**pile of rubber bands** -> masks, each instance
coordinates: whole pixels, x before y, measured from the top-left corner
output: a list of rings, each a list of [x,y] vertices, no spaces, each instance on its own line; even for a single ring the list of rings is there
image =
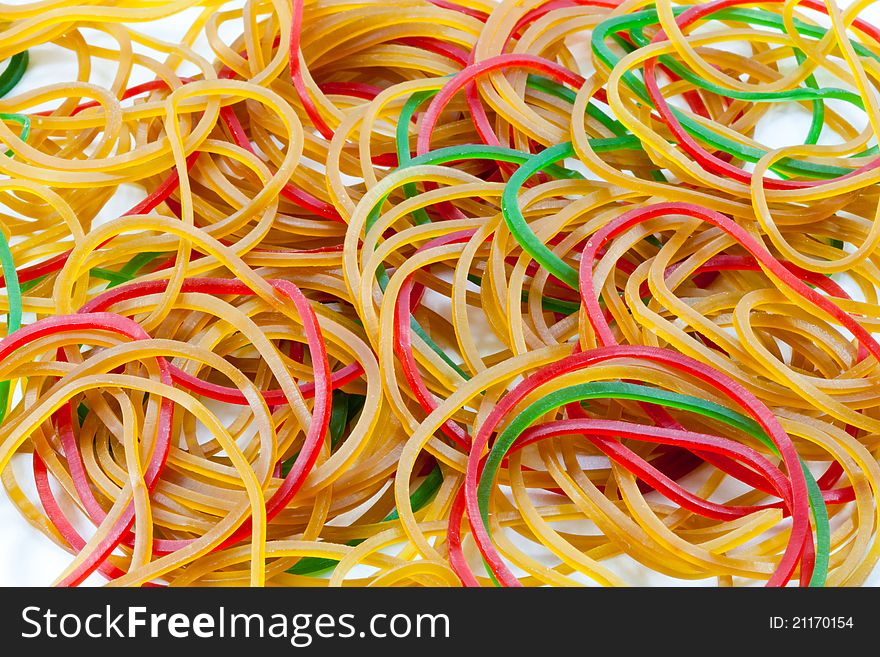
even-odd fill
[[[75,586],[97,572],[114,585],[465,586],[615,585],[696,580],[718,585],[858,586],[872,573],[880,555],[880,341],[880,29],[864,17],[871,2],[718,0],[694,4],[641,0],[267,0],[228,4],[219,0],[48,1],[0,6],[0,468],[5,492],[27,520],[73,557],[54,583]],[[74,63],[75,78],[30,85],[29,53]],[[150,35],[145,25],[171,17],[186,26],[184,37],[171,43]],[[125,212],[106,215],[121,188],[143,199]],[[780,121],[798,136],[780,146]],[[109,84],[95,82],[97,69],[113,71]]]

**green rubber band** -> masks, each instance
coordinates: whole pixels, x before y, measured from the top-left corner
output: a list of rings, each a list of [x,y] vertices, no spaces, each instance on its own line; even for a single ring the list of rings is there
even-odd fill
[[[0,99],[6,95],[19,83],[28,67],[29,59],[28,51],[23,51],[11,57],[7,66],[0,76]]]
[[[31,132],[31,122],[28,116],[20,114],[14,114],[0,113],[0,121],[9,121],[17,123],[21,126],[21,131],[18,138],[26,142]],[[10,149],[6,151],[5,155],[9,157],[14,157],[14,151]]]
[[[629,15],[611,18],[599,24],[592,33],[591,43],[594,54],[610,71],[619,60],[608,46],[606,42],[610,34],[622,31],[629,31],[660,22],[656,10],[650,9]],[[716,149],[728,153],[748,162],[758,162],[768,151],[743,145],[713,132],[687,116],[677,108],[671,106],[670,110],[688,133]],[[851,169],[783,158],[775,163],[773,168],[789,175],[798,175],[815,178],[834,178],[850,173]],[[712,15],[719,18],[725,18],[772,27],[784,30],[784,23],[782,19],[766,12],[735,8],[722,9]],[[630,89],[646,103],[650,104],[650,98],[644,85],[630,70],[621,77]],[[797,28],[806,35],[820,38],[827,32],[822,28],[808,25],[800,21],[796,21]],[[861,45],[854,42],[853,46],[860,55],[869,56],[880,61],[878,57]],[[679,7],[672,10],[678,16],[689,8]],[[877,147],[873,147],[859,156],[877,151]]]
[[[696,413],[721,422],[744,432],[759,441],[779,457],[779,451],[757,422],[748,417],[713,402],[696,397],[636,384],[617,382],[590,382],[559,389],[539,399],[520,412],[498,436],[487,457],[477,489],[477,498],[484,524],[488,533],[489,502],[493,485],[502,461],[515,440],[527,428],[546,414],[569,403],[590,399],[624,399],[650,403]],[[809,585],[819,587],[824,586],[830,557],[830,530],[826,505],[814,477],[801,460],[801,465],[807,484],[807,490],[815,528],[817,546],[815,567]]]
[[[406,167],[411,160],[411,155],[409,145],[409,125],[417,108],[438,92],[432,89],[414,94],[408,98],[401,111],[396,128],[396,149],[399,167]],[[414,223],[421,225],[431,221],[425,209],[420,208],[412,212]],[[403,191],[406,198],[412,198],[418,193],[416,183],[408,183],[403,186]]]
[[[328,429],[331,437],[331,450],[336,446],[342,437],[348,422],[348,416],[349,398],[347,394],[340,390],[334,390],[332,394],[331,413]]]
[[[847,102],[862,110],[865,109],[862,99],[858,94],[851,91],[832,87],[826,88],[819,88],[812,73],[809,77],[815,86],[775,92],[747,92],[735,89],[730,89],[708,81],[700,77],[668,55],[659,55],[658,60],[671,71],[685,80],[701,88],[723,96],[735,99],[756,102],[789,101],[799,102],[834,99]],[[642,47],[649,45],[651,40],[644,36],[642,28],[635,28],[629,32],[638,45]],[[799,64],[805,59],[804,54],[800,52]]]
[[[132,277],[122,274],[122,273],[97,267],[95,267],[90,269],[90,273],[93,277],[109,281],[111,283],[110,287],[130,281]]]
[[[4,234],[0,230],[0,267],[2,271],[6,288],[9,307],[7,315],[7,336],[12,334],[21,327],[22,313],[22,296],[14,261],[8,242]],[[8,410],[11,380],[0,381],[0,424],[4,420]]]
[[[804,143],[810,145],[816,145],[823,129],[825,121],[825,103],[821,100],[815,100],[812,104],[812,118],[810,127]],[[812,73],[805,80],[805,84],[812,88],[818,88],[818,83]],[[806,59],[805,54],[798,49],[794,49],[794,54],[797,61],[800,66]]]
[[[89,410],[85,403],[80,403],[77,409],[77,416],[79,420],[80,426],[82,426],[89,413]]]
[[[525,182],[536,173],[543,170],[550,164],[575,155],[572,142],[565,142],[546,149],[528,160],[510,177],[503,191],[501,204],[502,214],[508,229],[519,244],[532,258],[553,275],[573,289],[578,290],[578,272],[559,257],[531,230],[519,206],[518,198],[519,192]]]
[[[29,291],[45,280],[49,275],[44,275],[20,284],[21,293],[25,293]]]
[[[119,273],[127,276],[132,277],[142,268],[163,254],[157,253],[145,252],[135,256],[124,266],[120,269]]]

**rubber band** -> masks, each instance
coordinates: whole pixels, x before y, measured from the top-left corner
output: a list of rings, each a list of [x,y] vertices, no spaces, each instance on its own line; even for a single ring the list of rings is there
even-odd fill
[[[21,516],[72,556],[54,584],[73,587],[96,575],[114,586],[623,586],[703,580],[720,585],[854,586],[866,583],[880,560],[880,412],[874,383],[880,355],[878,157],[880,31],[856,3],[711,1],[688,5],[587,0],[345,2],[304,0],[233,3],[53,2],[16,6],[0,29],[0,479]],[[163,42],[139,23],[185,18],[183,37]],[[68,80],[52,77],[62,54],[76,63]],[[141,196],[113,212],[123,186]]]

